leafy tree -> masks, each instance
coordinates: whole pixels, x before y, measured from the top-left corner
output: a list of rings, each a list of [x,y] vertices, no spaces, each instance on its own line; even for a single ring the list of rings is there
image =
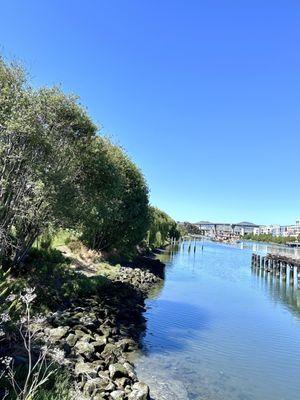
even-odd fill
[[[77,103],[75,98],[64,95],[58,88],[46,89],[35,91],[26,85],[25,75],[20,67],[6,64],[1,59],[0,64],[0,242],[1,246],[0,251],[1,258],[12,259],[14,264],[18,265],[24,258],[35,240],[50,224],[57,225],[63,225],[76,198],[75,193],[77,175],[80,171],[80,155],[82,151],[88,144],[90,139],[95,133],[96,129],[83,110]]]
[[[173,238],[178,240],[180,236],[180,232],[177,223],[169,216],[164,212],[154,207],[150,207],[150,228],[147,237],[148,242],[148,246],[151,248],[159,247],[166,244],[169,240]]]
[[[129,250],[133,248],[143,239],[148,228],[149,221],[148,212],[148,188],[141,173],[120,148],[112,144],[108,139],[97,137],[84,158],[82,188],[83,186],[82,201],[84,213],[82,232],[83,239],[93,248],[100,250]]]

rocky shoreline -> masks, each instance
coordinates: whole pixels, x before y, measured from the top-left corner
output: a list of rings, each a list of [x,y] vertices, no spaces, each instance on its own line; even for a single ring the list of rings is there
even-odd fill
[[[77,392],[74,398],[98,400],[150,400],[150,390],[146,384],[138,380],[133,364],[130,360],[139,347],[141,335],[145,329],[145,320],[143,316],[144,302],[148,292],[156,285],[160,283],[164,276],[164,264],[157,260],[147,257],[142,257],[130,266],[121,267],[114,280],[104,287],[98,295],[84,300],[78,299],[75,304],[67,309],[49,314],[47,318],[47,322],[40,331],[39,335],[41,340],[50,342],[52,347],[59,350],[62,356],[61,361],[70,372],[76,384]],[[139,263],[140,267],[136,268],[135,263]]]

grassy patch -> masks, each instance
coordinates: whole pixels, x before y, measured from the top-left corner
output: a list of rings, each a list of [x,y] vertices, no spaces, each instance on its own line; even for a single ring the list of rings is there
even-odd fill
[[[34,400],[72,400],[73,398],[71,391],[71,379],[69,373],[65,370],[58,368],[49,378],[49,380],[42,385],[34,397]],[[8,400],[16,400],[17,397],[13,389],[10,384],[6,379],[2,378],[0,381],[0,398],[4,397],[5,389],[9,389],[9,395],[5,398]],[[15,369],[15,377],[17,382],[22,385],[24,383],[26,375],[26,369],[24,366],[20,366]]]

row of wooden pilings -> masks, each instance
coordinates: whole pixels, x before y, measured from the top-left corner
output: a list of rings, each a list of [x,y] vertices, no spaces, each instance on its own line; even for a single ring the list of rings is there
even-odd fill
[[[253,252],[252,257],[252,261],[251,265],[253,269],[257,269],[280,279],[289,281],[292,286],[295,282],[295,277],[297,277],[298,286],[300,282],[300,260],[296,260],[285,256],[280,255],[268,254],[266,256],[262,256]]]
[[[197,248],[197,244],[196,239],[195,240],[191,240],[187,242],[187,248],[188,252],[194,251],[193,252],[195,253]],[[183,241],[182,247],[184,250],[185,244]],[[203,245],[201,245],[201,249],[203,250]]]
[[[196,239],[196,237],[193,239],[186,240],[186,238],[179,238],[177,241],[175,238],[171,238],[170,244],[172,247],[175,246],[180,245],[182,242],[182,249],[184,249],[186,245],[187,247],[188,252],[192,252],[191,251],[195,253],[197,249],[197,245],[199,245],[202,251],[203,249],[203,243],[200,243],[199,240],[197,242],[198,236]],[[200,237],[201,239],[203,238],[201,237]]]

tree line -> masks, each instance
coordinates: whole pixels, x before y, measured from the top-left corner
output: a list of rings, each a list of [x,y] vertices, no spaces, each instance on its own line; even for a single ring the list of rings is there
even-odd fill
[[[248,240],[257,241],[267,242],[281,244],[285,244],[289,242],[294,242],[299,240],[300,238],[289,236],[285,236],[287,237],[280,236],[276,237],[271,234],[261,234],[257,235],[255,234],[249,233],[244,236],[244,239]]]
[[[167,239],[178,235],[176,222],[159,210],[149,206],[149,193],[147,184],[141,172],[122,149],[98,133],[98,129],[76,97],[64,94],[59,87],[33,89],[30,85],[23,68],[0,59],[0,261],[20,265],[24,260],[37,238],[49,230],[70,229],[77,231],[84,243],[96,250],[116,250],[120,252],[131,250],[141,243],[146,243],[149,247],[163,244]]]

